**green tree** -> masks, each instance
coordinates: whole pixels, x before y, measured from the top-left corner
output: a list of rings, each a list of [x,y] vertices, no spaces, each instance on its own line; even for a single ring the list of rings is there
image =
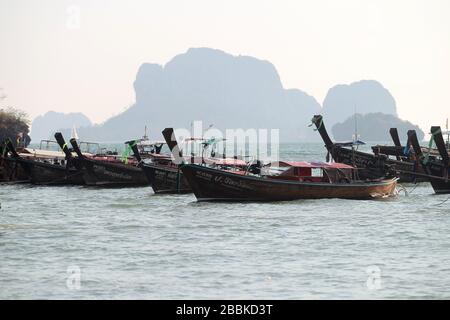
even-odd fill
[[[21,110],[12,107],[4,108],[0,109],[0,143],[9,138],[13,142],[14,146],[28,146],[32,139],[29,136],[29,124],[30,122],[26,113]]]

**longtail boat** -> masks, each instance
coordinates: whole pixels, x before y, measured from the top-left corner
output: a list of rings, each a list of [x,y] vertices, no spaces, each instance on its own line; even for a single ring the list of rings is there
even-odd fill
[[[435,142],[440,155],[436,156],[429,154],[424,154],[419,144],[415,130],[408,131],[408,137],[412,144],[417,157],[417,159],[428,176],[435,193],[440,194],[450,194],[450,184],[449,177],[450,169],[449,160],[450,158],[443,137],[441,129],[438,125],[431,128],[431,136],[430,147],[434,141]]]
[[[325,144],[328,153],[327,158],[332,157],[335,162],[351,165],[359,169],[358,174],[361,179],[373,179],[382,178],[399,177],[399,182],[418,182],[430,180],[423,173],[423,169],[412,160],[400,159],[390,159],[388,155],[377,152],[373,154],[356,150],[353,146],[350,147],[346,144],[334,143],[328,135],[323,119],[322,115],[315,115],[312,120]]]
[[[233,167],[227,169],[209,167],[205,165],[180,163],[180,168],[192,189],[198,201],[279,201],[305,199],[337,198],[354,199],[369,199],[389,197],[395,194],[396,190],[397,178],[387,179],[380,179],[368,181],[355,180],[357,170],[353,166],[337,163],[332,164],[322,163],[294,162],[278,162],[276,166],[285,169],[279,174],[267,173],[266,167],[260,166],[254,170],[250,170],[250,166],[244,169]],[[177,144],[171,128],[163,130],[167,142],[175,159],[179,156]]]
[[[395,156],[397,160],[402,161],[414,161],[413,155],[414,151],[410,142],[409,137],[406,144],[407,145],[402,145],[398,134],[397,128],[391,128],[390,131],[391,136],[394,142],[394,146],[380,145],[372,146],[372,150],[374,154],[379,155],[377,154],[382,154],[390,156]],[[429,147],[423,147],[422,145],[421,149],[422,153],[428,154],[434,156],[439,156],[440,154],[438,149]],[[447,150],[447,151],[450,156],[450,150]]]
[[[17,161],[15,157],[9,155],[9,148],[7,147],[6,140],[1,148],[0,159],[0,183],[19,183],[30,182],[30,178],[29,175]]]
[[[125,163],[113,157],[104,156],[94,157],[87,157],[83,155],[75,138],[71,138],[70,142],[79,159],[83,179],[86,185],[91,186],[116,187],[137,186],[145,186],[150,184],[145,174],[135,161],[129,160]]]
[[[162,155],[159,153],[160,149],[151,156],[151,162],[145,162],[142,158],[138,145],[133,141],[129,141],[128,143],[131,147],[135,156],[139,162],[140,167],[142,168],[150,182],[153,190],[156,194],[167,193],[191,193],[192,190],[187,180],[180,169],[179,162],[177,161],[172,161],[171,155]],[[183,157],[182,153],[179,149],[178,154],[185,161],[193,163],[203,163],[210,166],[218,166],[223,167],[228,166],[237,167],[246,165],[245,161],[238,159],[232,159],[226,158],[222,154],[222,158],[197,156]],[[173,133],[173,129],[165,129],[162,133],[170,149],[178,149],[178,145],[173,145],[172,137]],[[196,141],[195,139],[189,138],[188,141]]]
[[[372,146],[372,150],[375,155],[383,154],[389,156],[395,156],[397,161],[409,161],[410,155],[409,140],[406,145],[407,146],[402,146],[398,132],[397,128],[390,128],[389,132],[392,139],[394,143],[394,146],[378,145]]]
[[[143,170],[153,190],[156,194],[163,193],[190,193],[192,191],[186,180],[183,176],[178,166],[174,163],[172,161],[170,156],[158,156],[161,149],[157,150],[151,156],[147,155],[147,157],[150,157],[152,162],[148,163],[144,162],[141,155],[141,152],[136,141],[128,141],[134,155],[139,163],[139,167]]]
[[[58,153],[47,151],[46,153],[39,156],[35,156],[24,153],[19,154],[15,149],[10,140],[9,142],[8,140],[7,147],[12,156],[10,159],[22,167],[23,171],[27,174],[31,183],[41,185],[80,185],[85,183],[78,169],[75,168]]]

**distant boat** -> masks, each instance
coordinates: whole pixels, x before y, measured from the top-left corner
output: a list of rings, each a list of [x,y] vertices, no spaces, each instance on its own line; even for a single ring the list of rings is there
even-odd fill
[[[322,115],[315,115],[312,120],[323,140],[328,151],[327,158],[331,158],[336,162],[354,166],[358,168],[358,174],[361,179],[373,179],[385,177],[388,178],[398,176],[401,182],[414,182],[429,181],[420,166],[410,159],[404,158],[391,159],[388,155],[378,152],[378,148],[374,148],[374,154],[357,150],[353,147],[353,143],[337,143],[332,141],[327,132]],[[391,131],[391,135],[395,132]]]
[[[8,155],[9,151],[5,144],[5,146],[1,148],[3,149],[0,155],[0,183],[11,183],[30,182],[29,175],[17,161],[14,157]]]
[[[444,141],[443,135],[440,126],[433,126],[431,129],[432,138],[436,144],[439,156],[436,156],[423,152],[419,144],[415,130],[408,131],[408,136],[411,143],[412,144],[417,157],[426,174],[429,175],[430,181],[435,193],[440,194],[450,194],[450,182],[449,178],[450,168],[450,157]]]
[[[143,162],[138,146],[140,145],[129,142],[132,146],[134,155],[138,160],[142,169],[146,174],[155,193],[190,193],[192,190],[179,165],[172,161],[171,155],[160,155],[156,153],[151,156],[151,163]],[[184,141],[186,149],[189,144],[198,143],[202,146],[201,156],[197,156],[192,153],[188,156],[182,157],[185,161],[192,163],[202,163],[206,165],[225,167],[229,166],[234,167],[243,167],[247,164],[243,160],[226,158],[222,153],[220,157],[213,152],[213,156],[205,156],[204,151],[209,147],[214,145],[220,140],[211,140],[205,141],[205,139],[191,137]],[[170,149],[174,148],[172,140],[173,129],[169,128],[163,131],[163,135]]]
[[[147,142],[143,144],[138,141],[128,141],[127,144],[132,148],[133,154],[139,163],[139,167],[143,170],[152,188],[155,193],[188,193],[192,192],[191,189],[186,180],[183,176],[178,166],[174,163],[173,163],[170,155],[165,155],[160,153],[162,146],[159,142],[155,143]],[[151,162],[143,162],[146,158]],[[145,151],[149,149],[152,152]]]
[[[79,138],[75,125],[72,127],[71,138],[77,139],[75,140],[79,140]]]
[[[17,170],[17,166],[21,167],[23,171],[28,177],[30,183],[42,185],[80,185],[84,184],[84,181],[79,170],[74,166],[74,162],[67,160],[61,152],[50,151],[46,150],[37,150],[33,153],[27,153],[23,152],[19,154],[14,148],[10,140],[7,145],[7,146],[11,156],[5,159],[10,165],[8,166]]]
[[[126,164],[122,162],[115,157],[106,155],[102,156],[87,157],[83,155],[76,140],[73,137],[70,142],[80,161],[82,176],[86,185],[92,186],[115,187],[138,186],[142,186],[149,185],[149,181],[142,170],[138,165],[137,162],[130,162]]]

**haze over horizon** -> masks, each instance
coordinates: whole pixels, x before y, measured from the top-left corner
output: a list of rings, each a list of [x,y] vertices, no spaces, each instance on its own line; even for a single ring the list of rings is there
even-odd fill
[[[374,79],[383,84],[395,97],[399,116],[420,125],[426,132],[433,123],[443,125],[449,116],[450,94],[450,58],[450,2],[443,0],[387,1],[327,0],[313,1],[188,1],[135,1],[127,3],[116,0],[68,0],[62,1],[0,0],[0,40],[3,46],[0,55],[0,86],[8,97],[1,103],[23,109],[33,118],[50,110],[61,112],[82,112],[98,124],[119,113],[135,102],[133,83],[138,69],[145,62],[163,64],[192,47],[211,47],[236,55],[247,55],[268,61],[276,67],[285,88],[301,88],[322,103],[329,89],[338,84],[347,84],[364,79]]]

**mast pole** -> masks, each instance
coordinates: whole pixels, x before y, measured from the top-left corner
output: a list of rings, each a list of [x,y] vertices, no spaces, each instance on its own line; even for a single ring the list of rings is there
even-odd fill
[[[193,121],[191,121],[191,136],[188,142],[189,144],[190,152],[191,158],[194,152],[193,147],[192,137],[193,139]]]
[[[447,137],[447,148],[450,148],[450,137],[449,124],[449,120],[447,117],[446,121],[446,125]]]
[[[357,127],[356,109],[356,106],[355,104],[354,111],[355,129],[354,138],[355,136],[354,141],[355,144],[357,140],[358,140]]]

